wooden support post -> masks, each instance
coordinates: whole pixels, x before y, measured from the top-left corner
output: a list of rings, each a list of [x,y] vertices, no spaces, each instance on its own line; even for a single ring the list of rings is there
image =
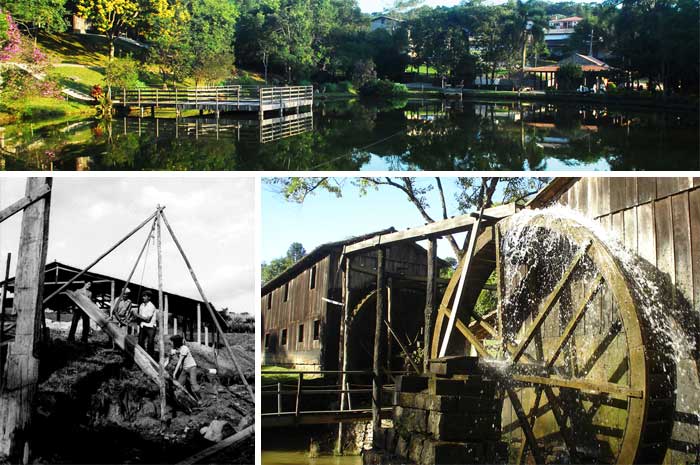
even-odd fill
[[[169,333],[169,310],[168,299],[168,295],[164,295],[164,318],[163,332],[166,337]]]
[[[208,347],[209,345],[209,334],[208,327],[206,324],[204,327],[204,345]]]
[[[301,397],[303,381],[303,374],[301,371],[298,375],[298,382],[296,395],[295,410],[295,415],[298,417],[300,413],[301,405]]]
[[[340,337],[340,352],[341,380],[341,390],[348,382],[347,376],[348,364],[348,356],[349,334],[351,313],[350,304],[351,297],[350,284],[351,258],[345,255],[345,266],[342,295],[343,295],[343,304]],[[336,453],[343,454],[343,437],[344,423],[338,422],[338,434],[336,444]],[[349,402],[349,397],[347,397],[341,391],[340,396],[340,410],[343,411],[346,407],[346,398]]]
[[[253,390],[249,384],[242,371],[235,356],[228,340],[225,336],[219,322],[217,315],[206,296],[186,255],[172,229],[164,213],[161,210],[161,216],[170,234],[188,269],[202,299],[204,302],[217,331],[222,335],[222,339],[227,350],[227,352],[242,382],[246,388],[253,402],[255,402],[255,396]]]
[[[158,306],[159,324],[160,330],[158,331],[159,339],[159,377],[160,399],[160,415],[161,423],[164,424],[166,417],[166,400],[165,367],[166,361],[164,339],[164,330],[165,326],[164,315],[164,304],[162,284],[162,260],[161,237],[161,209],[158,205],[158,215],[156,219],[157,247],[158,275]]]
[[[201,307],[199,303],[198,302],[196,310],[197,320],[196,337],[197,343],[201,344],[202,343],[201,332]]]
[[[177,317],[174,316],[173,319],[173,335],[178,335],[177,320],[178,322]]]
[[[3,346],[4,338],[5,305],[7,292],[7,284],[9,277],[11,262],[11,253],[8,252],[7,256],[5,277],[2,292],[0,296],[0,351],[4,350]],[[4,359],[0,356],[0,387],[4,385],[4,372],[5,366]]]
[[[382,370],[384,354],[383,331],[386,310],[385,305],[385,249],[380,247],[377,251],[376,311],[373,359],[373,392],[372,415],[374,438],[378,438],[381,427],[382,392],[383,390]]]
[[[50,197],[48,196],[25,208],[23,213],[15,282],[14,309],[17,316],[16,322],[15,339],[8,347],[6,380],[0,401],[0,454],[5,456],[13,463],[21,462],[25,464],[29,462],[31,450],[31,421],[34,411],[33,402],[39,375],[39,362],[36,351],[43,307],[42,302],[49,229]],[[52,178],[29,177],[26,184],[27,194],[47,185],[51,188]]]
[[[393,282],[391,277],[387,279],[387,316],[385,321],[387,324],[389,330],[391,325],[392,319],[392,300]],[[390,372],[392,368],[393,350],[393,338],[387,336],[386,341],[386,369]]]
[[[435,320],[435,314],[437,298],[437,257],[436,253],[437,247],[437,239],[431,238],[428,243],[427,252],[427,266],[426,289],[426,295],[424,315],[423,360],[423,368],[424,372],[428,371],[429,354],[431,350],[430,346],[433,332],[433,323]]]
[[[280,414],[282,413],[282,396],[281,391],[282,391],[280,382],[278,382],[277,385],[277,413]]]
[[[88,271],[105,257],[139,230],[146,224],[157,216],[159,212],[155,212],[114,245],[85,268],[75,275],[58,289],[44,299],[43,303],[45,303],[58,294],[63,291],[78,278]]]

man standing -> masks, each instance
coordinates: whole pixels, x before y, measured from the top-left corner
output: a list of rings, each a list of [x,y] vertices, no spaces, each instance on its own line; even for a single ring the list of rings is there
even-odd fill
[[[132,302],[130,298],[130,290],[127,286],[122,292],[115,305],[110,309],[111,311],[109,318],[110,320],[115,318],[121,326],[128,325],[132,317],[131,306],[132,308]]]
[[[177,356],[177,363],[172,375],[178,382],[184,386],[187,380],[189,380],[191,392],[195,397],[199,399],[199,386],[197,382],[197,364],[189,349],[183,342],[183,337],[180,335],[174,335],[170,337],[173,346],[170,356],[171,361]]]
[[[140,330],[139,332],[138,343],[141,347],[145,349],[152,358],[155,358],[154,343],[157,325],[157,310],[151,301],[152,295],[151,291],[147,290],[142,294],[142,302],[137,311],[133,313],[134,318],[139,322]]]
[[[89,334],[90,327],[89,316],[79,308],[74,308],[72,318],[71,325],[68,336],[68,341],[74,341],[78,323],[81,318],[83,322],[82,329],[82,334],[81,339],[83,343],[87,343]],[[92,300],[91,281],[86,281],[83,287],[77,290],[76,293],[82,294]]]

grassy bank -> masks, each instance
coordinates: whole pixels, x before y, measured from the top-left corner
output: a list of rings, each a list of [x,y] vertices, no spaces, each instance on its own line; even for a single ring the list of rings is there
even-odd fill
[[[66,100],[43,97],[33,97],[25,99],[3,102],[0,106],[0,124],[7,124],[22,120],[30,120],[37,121],[49,119],[88,117],[95,115],[95,110],[92,106]]]

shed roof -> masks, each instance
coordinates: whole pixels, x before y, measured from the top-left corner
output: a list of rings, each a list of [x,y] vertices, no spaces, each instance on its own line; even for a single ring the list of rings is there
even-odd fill
[[[527,204],[527,208],[540,208],[548,206],[551,203],[562,193],[568,189],[581,178],[579,177],[556,177],[533,197]]]
[[[393,17],[386,15],[380,15],[375,17],[374,17],[370,20],[373,22],[379,19],[387,19],[398,22],[403,22],[403,20]]]
[[[44,297],[48,296],[63,284],[77,274],[82,269],[56,261],[45,264],[44,283]],[[88,271],[75,284],[72,289],[88,280],[93,282],[92,288],[94,293],[103,294],[110,294],[112,280],[115,284],[115,294],[120,294],[122,287],[126,284],[126,280],[116,277]],[[197,304],[205,305],[202,300],[194,299],[165,290],[163,294],[168,296],[168,310],[170,314],[174,314],[191,317],[196,317],[195,311]],[[131,282],[129,286],[133,301],[137,303],[137,296],[149,289],[157,297],[158,289]],[[66,296],[59,294],[46,303],[50,305],[54,301],[69,303]],[[14,292],[15,282],[15,276],[7,279],[7,288],[10,292]],[[212,322],[208,312],[203,309],[201,313],[203,322]],[[217,311],[219,322],[226,327],[225,321]],[[153,300],[157,307],[157,298]],[[212,308],[216,309],[212,303]]]

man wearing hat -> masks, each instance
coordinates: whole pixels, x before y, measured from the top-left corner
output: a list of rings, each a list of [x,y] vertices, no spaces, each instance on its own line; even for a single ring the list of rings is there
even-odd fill
[[[110,313],[109,320],[114,319],[115,316],[120,325],[128,325],[132,317],[131,306],[132,308],[132,302],[130,298],[130,289],[127,287],[123,289],[122,293],[117,300],[115,305],[110,308]]]
[[[151,301],[152,295],[151,290],[146,290],[142,296],[142,302],[137,311],[132,311],[135,320],[139,322],[140,332],[139,330],[138,344],[147,351],[151,357],[155,358],[154,343],[157,326],[157,310]]]

